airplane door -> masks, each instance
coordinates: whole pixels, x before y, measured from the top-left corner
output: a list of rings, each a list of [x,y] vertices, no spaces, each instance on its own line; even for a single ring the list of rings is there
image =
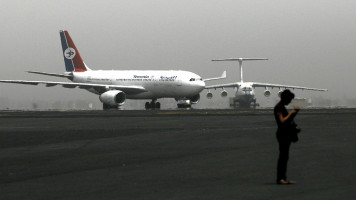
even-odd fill
[[[114,76],[112,74],[109,79],[109,84],[112,85],[113,84]]]
[[[152,79],[154,83],[153,84],[154,87],[158,87],[159,85],[159,79],[154,77]]]

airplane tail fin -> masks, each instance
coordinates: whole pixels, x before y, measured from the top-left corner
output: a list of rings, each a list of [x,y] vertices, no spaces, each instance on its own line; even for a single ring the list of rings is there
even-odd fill
[[[240,82],[243,82],[243,73],[242,62],[245,61],[249,61],[264,60],[269,60],[266,58],[230,58],[226,59],[215,59],[211,61],[237,61],[239,62],[240,74]]]
[[[89,70],[90,70],[85,64],[79,52],[74,43],[67,30],[60,30],[60,34],[62,47],[65,65],[66,71],[69,72],[83,72]]]

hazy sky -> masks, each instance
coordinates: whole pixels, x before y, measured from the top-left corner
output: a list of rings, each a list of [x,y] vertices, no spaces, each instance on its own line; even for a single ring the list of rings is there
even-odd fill
[[[125,1],[115,0],[110,1],[70,0],[34,0],[30,1],[16,0],[0,0],[0,22],[1,26],[0,49],[0,79],[51,80],[60,82],[59,78],[28,74],[25,70],[33,70],[60,73],[64,72],[64,65],[59,34],[59,29],[68,29],[87,65],[93,69],[178,69],[192,71],[205,78],[219,76],[223,70],[227,70],[228,79],[209,83],[212,84],[237,81],[239,76],[236,62],[214,63],[210,59],[237,57],[267,57],[270,61],[244,62],[244,81],[252,81],[295,85],[330,89],[325,93],[302,92],[303,96],[321,96],[332,99],[356,98],[356,67],[355,63],[356,49],[356,0],[300,0],[296,1],[274,0],[263,1],[257,0],[215,0],[153,0],[149,1],[129,0]],[[0,84],[0,97],[7,97],[11,99],[42,99],[52,101],[56,99],[87,98],[99,101],[97,96],[80,89],[67,89],[60,87],[53,87]],[[215,96],[213,101],[220,101],[220,97]],[[272,91],[277,94],[278,89]],[[262,93],[261,89],[256,91]]]

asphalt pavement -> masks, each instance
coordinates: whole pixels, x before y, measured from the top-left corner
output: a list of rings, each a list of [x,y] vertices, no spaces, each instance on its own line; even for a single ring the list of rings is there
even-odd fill
[[[356,145],[356,122],[356,109],[324,109],[302,110],[295,119],[302,129],[297,143],[292,144],[288,166],[288,178],[297,181],[296,185],[279,185],[275,183],[278,146],[275,136],[276,126],[271,109],[250,111],[220,110],[115,111],[26,111],[0,111],[0,200],[15,199],[137,199],[271,199],[352,199],[356,197]]]

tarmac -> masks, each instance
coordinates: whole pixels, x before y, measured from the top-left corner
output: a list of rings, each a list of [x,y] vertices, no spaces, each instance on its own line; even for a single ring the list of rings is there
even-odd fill
[[[262,110],[189,110],[133,111],[0,111],[0,200],[17,199],[86,199],[124,199],[205,199],[284,199],[352,199],[356,197],[356,134],[356,109],[321,109],[301,110],[295,121],[302,129],[298,142],[292,144],[288,166],[288,178],[297,181],[296,185],[279,185],[275,184],[278,146],[275,136],[276,126],[271,109]]]

